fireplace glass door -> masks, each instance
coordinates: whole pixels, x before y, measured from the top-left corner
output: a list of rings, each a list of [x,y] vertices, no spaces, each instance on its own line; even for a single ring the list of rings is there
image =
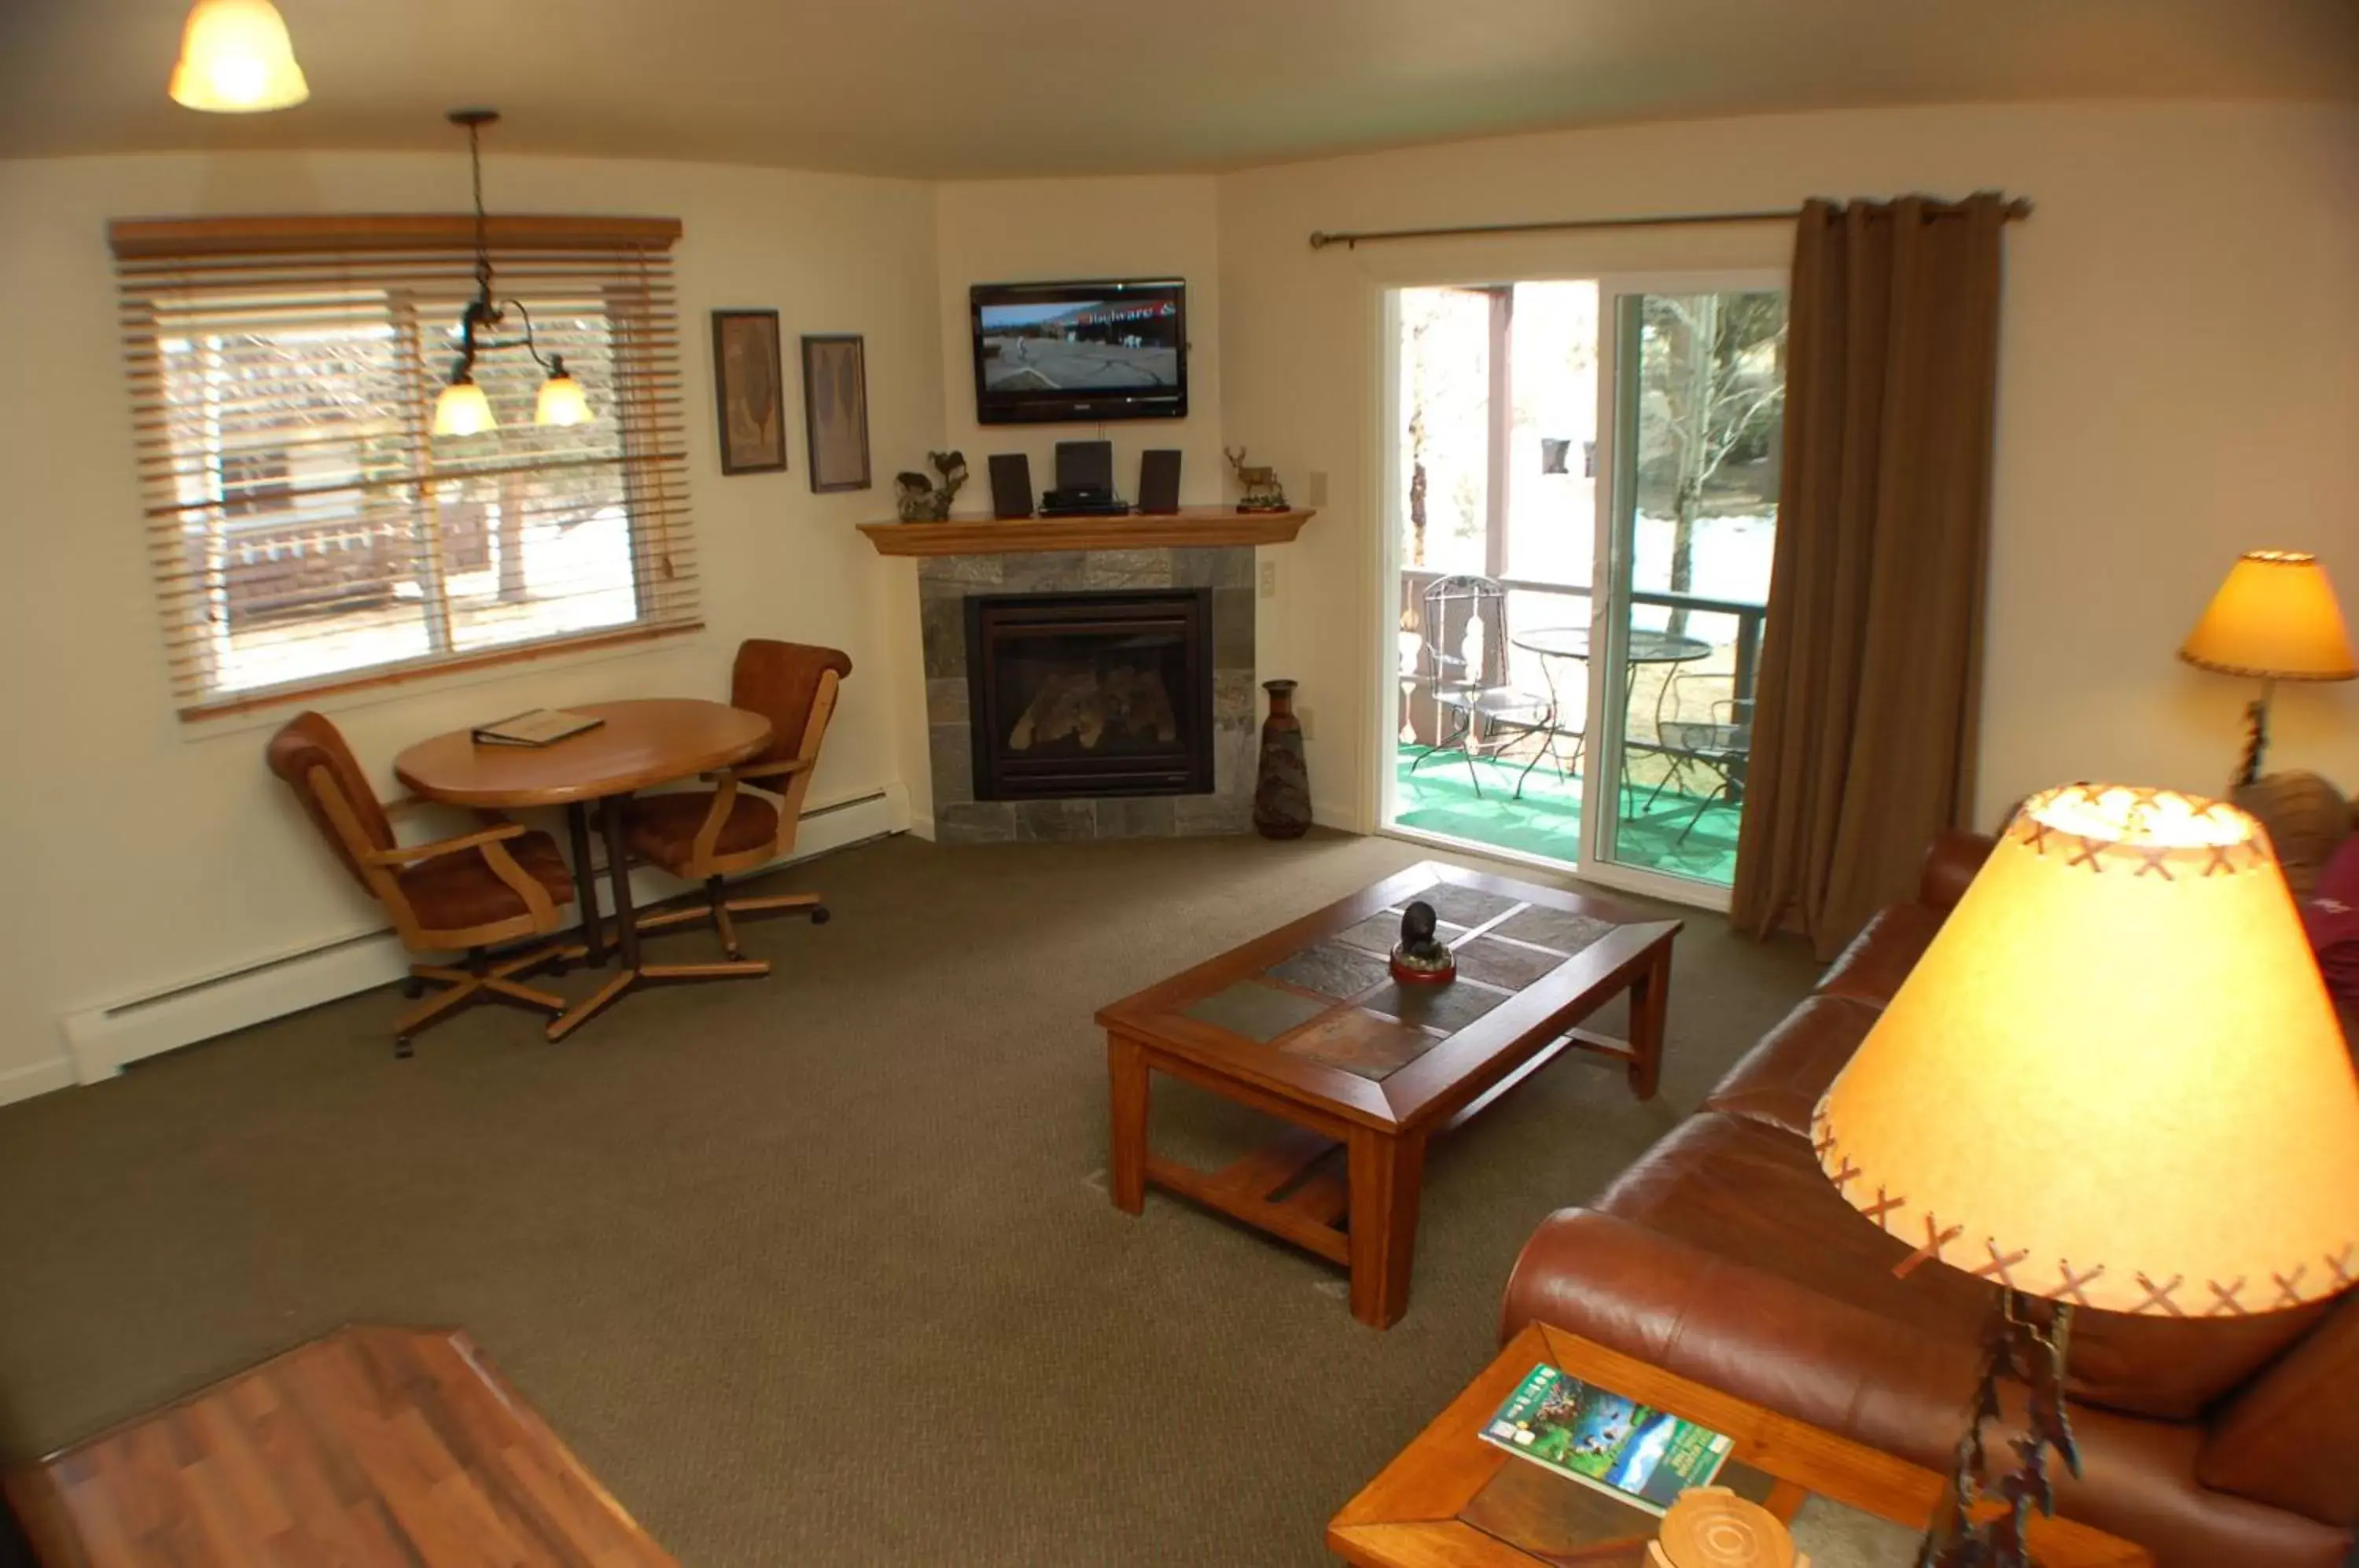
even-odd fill
[[[1210,600],[1208,589],[974,598],[967,600],[974,790],[978,800],[1203,793],[1213,789]]]

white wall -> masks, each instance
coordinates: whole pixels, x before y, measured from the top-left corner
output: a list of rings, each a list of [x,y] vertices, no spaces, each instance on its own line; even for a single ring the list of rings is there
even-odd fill
[[[1219,181],[1225,432],[1287,473],[1329,472],[1329,506],[1294,549],[1263,663],[1302,680],[1301,703],[1321,714],[1310,752],[1319,816],[1336,825],[1373,825],[1381,395],[1379,298],[1387,284],[1571,274],[1615,267],[1782,264],[1790,238],[1777,229],[1701,229],[1309,250],[1308,232],[1788,206],[1805,198],[2001,189],[2035,199],[2037,215],[2009,231],[1980,813],[1987,822],[2028,789],[2073,778],[2111,777],[2217,792],[2238,753],[2243,685],[2178,665],[2174,649],[2237,551],[2264,545],[2317,550],[2359,615],[2359,109],[2168,104],[1937,109],[1773,117],[1513,137],[1241,172]],[[2282,691],[2272,764],[2310,767],[2359,789],[2359,686]]]
[[[60,1082],[60,1018],[383,926],[263,766],[263,745],[283,711],[197,729],[175,718],[147,579],[105,226],[114,217],[317,211],[451,211],[464,204],[466,168],[457,154],[91,158],[0,165],[0,456],[13,581],[0,634],[0,713],[10,757],[0,785],[9,896],[0,902],[0,1100]],[[679,216],[686,231],[677,254],[694,506],[702,554],[706,632],[625,654],[543,661],[475,677],[444,677],[323,702],[390,795],[389,759],[407,743],[493,713],[628,695],[723,695],[736,641],[764,634],[842,646],[855,661],[814,789],[813,803],[874,790],[899,773],[888,700],[899,661],[915,654],[882,634],[886,571],[852,524],[890,512],[889,490],[812,496],[802,452],[798,333],[844,331],[866,333],[875,467],[887,476],[901,455],[939,442],[942,415],[932,188],[919,183],[698,166],[510,158],[494,154],[485,172],[495,209]],[[707,310],[736,305],[782,310],[792,472],[723,479],[714,452]]]

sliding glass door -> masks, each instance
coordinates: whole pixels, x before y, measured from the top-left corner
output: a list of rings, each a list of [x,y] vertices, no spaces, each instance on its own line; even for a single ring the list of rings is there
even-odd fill
[[[1581,278],[1397,289],[1389,298],[1389,646],[1383,801],[1386,826],[1414,835],[1580,868],[1595,878],[1709,904],[1723,897],[1733,868],[1774,529],[1783,380],[1784,301],[1781,278],[1717,275],[1707,278]]]
[[[1592,650],[1590,696],[1603,741],[1587,792],[1582,861],[1587,875],[1673,896],[1725,891],[1733,877],[1753,731],[1756,683],[1774,548],[1784,399],[1785,292],[1771,280],[1717,279],[1617,287],[1612,297],[1609,374],[1613,461],[1596,564],[1601,645]]]
[[[1568,640],[1587,635],[1597,512],[1598,288],[1593,280],[1403,289],[1395,297],[1394,545],[1392,659],[1397,681],[1387,777],[1389,825],[1510,854],[1570,864],[1578,858],[1587,679]]]

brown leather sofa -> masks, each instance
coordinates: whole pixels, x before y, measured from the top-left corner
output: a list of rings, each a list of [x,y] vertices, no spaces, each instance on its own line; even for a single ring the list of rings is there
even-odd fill
[[[1806,1134],[1814,1105],[1932,938],[1991,846],[1989,840],[1956,833],[1930,851],[1918,901],[1882,911],[1802,1002],[1724,1078],[1702,1106],[1587,1205],[1553,1214],[1527,1242],[1505,1294],[1502,1337],[1537,1318],[1944,1473],[1962,1428],[1993,1288],[1958,1270],[1929,1266],[1901,1280],[1891,1270],[1909,1249],[1844,1203],[1819,1171]],[[2345,1568],[2359,1519],[2359,1291],[2331,1304],[2246,1319],[2183,1321],[2082,1312],[2074,1327],[2071,1419],[2083,1453],[2084,1475],[2060,1486],[2060,1512],[2152,1548],[2162,1568]]]

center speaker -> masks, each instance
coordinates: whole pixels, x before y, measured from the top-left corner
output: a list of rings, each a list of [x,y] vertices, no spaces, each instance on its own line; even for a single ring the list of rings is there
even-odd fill
[[[1099,440],[1056,442],[1054,460],[1057,490],[1063,492],[1110,496],[1113,493],[1113,449],[1111,441]]]

